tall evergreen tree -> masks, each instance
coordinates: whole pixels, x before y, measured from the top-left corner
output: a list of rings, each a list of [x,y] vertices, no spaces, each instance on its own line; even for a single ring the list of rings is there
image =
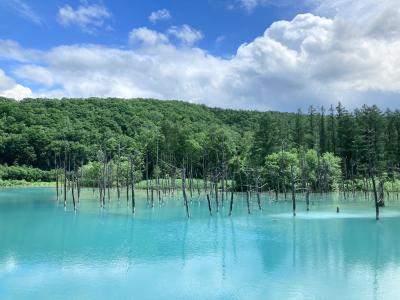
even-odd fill
[[[323,106],[321,108],[320,120],[319,133],[319,149],[321,154],[325,153],[327,151],[326,140],[325,118],[325,110]]]
[[[329,111],[329,121],[328,130],[329,134],[328,139],[328,151],[335,154],[337,153],[337,149],[336,132],[336,126],[335,111],[333,105],[331,105]]]
[[[354,146],[355,140],[354,120],[351,114],[345,109],[343,105],[339,101],[337,108],[337,151],[339,155],[342,159],[342,169],[345,177],[348,179],[351,173],[351,168],[352,162],[356,160],[355,150]]]
[[[384,131],[385,131],[383,115],[381,111],[375,106],[368,106],[364,105],[360,110],[356,110],[355,112],[357,123],[358,139],[357,139],[359,154],[358,159],[360,166],[367,170],[374,175],[380,175],[383,171],[385,166],[384,162],[385,138]]]
[[[264,164],[265,157],[269,154],[273,153],[277,149],[278,141],[278,125],[275,119],[268,113],[265,113],[260,121],[259,126],[255,133],[254,138],[254,142],[252,151],[253,155],[253,159],[254,163],[260,165]]]
[[[314,107],[312,106],[310,106],[308,112],[308,125],[307,140],[307,144],[308,148],[312,149],[316,149],[317,148],[316,131],[316,111]]]
[[[301,148],[305,146],[305,129],[303,115],[301,109],[299,109],[296,114],[295,122],[294,127],[293,140],[295,144],[295,147],[300,148]]]
[[[398,167],[398,157],[400,149],[399,148],[399,137],[400,131],[399,133],[400,127],[396,123],[396,114],[388,109],[385,114],[386,120],[385,141],[385,157],[386,169],[388,170],[389,176],[393,179],[394,174]]]

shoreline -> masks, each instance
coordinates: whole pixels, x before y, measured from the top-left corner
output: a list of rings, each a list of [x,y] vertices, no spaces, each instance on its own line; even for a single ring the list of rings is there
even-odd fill
[[[56,187],[56,183],[54,182],[37,182],[17,181],[6,181],[0,180],[0,188],[15,188],[19,187],[23,188],[30,187],[50,187],[54,188]]]

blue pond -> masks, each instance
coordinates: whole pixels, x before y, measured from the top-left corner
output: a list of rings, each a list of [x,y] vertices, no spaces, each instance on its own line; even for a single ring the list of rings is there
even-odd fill
[[[133,216],[123,197],[118,202],[114,191],[104,210],[99,209],[98,195],[90,190],[83,191],[78,211],[74,212],[69,199],[66,211],[61,201],[57,202],[54,188],[9,188],[0,190],[0,299],[258,299],[395,299],[400,297],[400,202],[393,198],[381,212],[381,221],[375,221],[373,202],[363,200],[363,195],[343,201],[337,194],[325,196],[312,195],[311,211],[306,212],[304,200],[299,196],[297,217],[291,215],[291,201],[271,202],[268,194],[262,194],[263,211],[258,210],[256,199],[251,200],[251,215],[247,213],[246,200],[240,195],[236,195],[232,218],[228,216],[227,202],[217,215],[213,202],[214,215],[210,218],[205,196],[193,196],[190,205],[192,218],[187,220],[181,196],[165,197],[162,203],[156,202],[154,208],[147,204],[145,192],[137,192],[137,213]],[[340,213],[336,214],[336,206],[340,206]]]

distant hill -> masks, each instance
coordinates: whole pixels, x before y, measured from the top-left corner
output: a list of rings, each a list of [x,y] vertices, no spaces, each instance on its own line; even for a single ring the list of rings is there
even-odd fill
[[[258,127],[260,120],[265,113],[261,112],[214,108],[180,101],[165,101],[150,99],[134,99],[130,100],[118,99],[28,99],[19,102],[11,99],[0,98],[0,128],[1,138],[0,143],[1,163],[30,165],[41,168],[48,168],[53,158],[53,147],[56,141],[66,140],[87,146],[103,144],[106,139],[123,136],[133,139],[135,143],[143,144],[149,141],[140,140],[140,133],[145,129],[153,131],[161,131],[167,124],[171,124],[192,134],[203,132],[212,127],[226,127],[237,133],[249,132],[254,133]],[[289,116],[292,114],[270,113],[276,115],[285,115]],[[165,135],[158,146],[162,147],[162,140],[168,139]],[[93,153],[87,153],[87,157],[91,157]]]

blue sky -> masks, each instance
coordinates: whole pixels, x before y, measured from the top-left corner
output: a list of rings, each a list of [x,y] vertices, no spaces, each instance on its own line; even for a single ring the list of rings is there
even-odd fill
[[[250,11],[241,6],[239,2],[226,0],[213,0],[191,1],[184,0],[164,1],[160,0],[144,1],[135,0],[131,1],[111,0],[95,1],[79,1],[55,0],[51,1],[33,0],[2,0],[0,7],[0,34],[3,39],[16,40],[25,47],[40,49],[45,49],[63,44],[94,43],[119,47],[126,47],[128,43],[128,32],[133,28],[145,26],[158,31],[162,31],[173,25],[187,24],[203,32],[204,37],[197,45],[216,55],[233,55],[240,44],[250,41],[262,34],[269,25],[275,21],[286,19],[290,20],[299,13],[307,11],[307,7],[296,0],[293,4],[282,5],[270,4],[263,5],[256,10]],[[77,10],[78,6],[93,5],[99,5],[105,7],[111,15],[103,21],[111,28],[100,28],[89,34],[74,26],[62,26],[57,20],[58,11],[67,5]],[[151,13],[163,9],[169,10],[171,18],[154,23],[149,20]],[[22,12],[24,5],[30,8],[30,14]]]
[[[400,45],[400,4],[394,0],[373,1],[369,0],[230,0],[176,1],[60,0],[49,1],[29,0],[2,0],[0,4],[0,95],[20,99],[26,97],[150,97],[162,99],[178,99],[215,106],[251,109],[269,109],[293,111],[300,107],[305,109],[309,104],[320,106],[343,101],[350,109],[365,103],[375,103],[383,107],[398,108],[399,94]]]

